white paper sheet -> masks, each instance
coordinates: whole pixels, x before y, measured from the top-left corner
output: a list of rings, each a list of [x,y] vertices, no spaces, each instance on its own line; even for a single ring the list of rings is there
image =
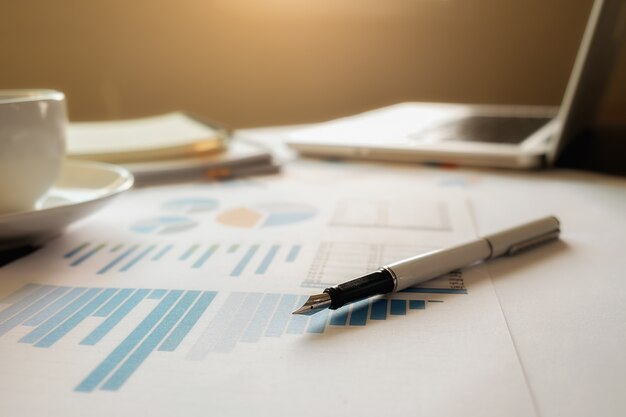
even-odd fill
[[[467,199],[452,194],[438,192],[425,181],[418,182],[404,171],[377,171],[370,166],[310,162],[289,166],[286,175],[267,179],[140,189],[122,197],[108,208],[37,253],[0,270],[0,312],[0,415],[96,416],[105,415],[319,415],[318,405],[328,414],[375,416],[394,414],[440,416],[534,416],[534,404],[489,276],[480,268],[448,275],[414,290],[360,303],[350,308],[308,318],[289,314],[306,296],[400,258],[474,238],[475,228]],[[323,186],[333,179],[334,187]]]

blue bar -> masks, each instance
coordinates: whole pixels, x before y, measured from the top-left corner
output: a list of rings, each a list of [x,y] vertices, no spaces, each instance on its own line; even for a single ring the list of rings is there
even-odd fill
[[[19,313],[10,318],[0,325],[0,337],[13,328],[17,326],[61,296],[70,289],[66,287],[58,287],[44,296]]]
[[[278,251],[280,246],[278,245],[273,245],[270,249],[260,265],[259,266],[256,271],[256,274],[264,274],[267,270],[273,259]]]
[[[177,290],[173,290],[160,302],[138,326],[108,355],[75,389],[75,391],[84,392],[89,392],[94,390],[125,358],[141,341],[161,319],[165,314],[181,295],[183,291]]]
[[[387,311],[388,299],[379,299],[374,301],[373,301],[371,309],[370,318],[372,320],[386,320],[387,316]]]
[[[240,245],[238,244],[234,244],[228,249],[228,253],[233,253],[237,251]]]
[[[97,309],[118,291],[114,288],[107,288],[85,306],[49,333],[33,346],[47,348],[51,346],[72,330],[86,318],[88,317]]]
[[[70,302],[86,291],[86,288],[77,287],[72,289],[69,293],[63,296],[44,309],[28,320],[23,324],[26,326],[36,326],[40,324],[44,321],[48,319],[58,311],[65,306]]]
[[[425,301],[423,300],[409,300],[409,309],[412,310],[417,309],[424,310],[425,308]]]
[[[52,317],[41,324],[19,340],[20,343],[34,343],[44,336],[74,313],[98,294],[103,289],[99,288],[91,288],[84,293]]]
[[[369,309],[369,300],[364,300],[351,305],[351,312],[349,324],[351,326],[364,326],[367,320]]]
[[[401,300],[393,299],[391,301],[390,314],[393,315],[406,315],[406,300]]]
[[[94,345],[98,342],[134,308],[138,303],[144,299],[149,292],[147,289],[139,289],[137,291],[103,322],[80,342],[81,345]]]
[[[466,294],[468,293],[467,289],[451,289],[431,288],[415,287],[411,287],[401,291],[401,292],[416,293],[423,293],[446,294]]]
[[[188,259],[198,248],[199,246],[198,244],[194,244],[185,252],[180,256],[179,260],[183,261]]]
[[[198,360],[203,359],[213,348],[227,328],[245,297],[245,293],[237,292],[232,292],[228,297],[225,302],[221,307],[187,355],[187,359]]]
[[[129,255],[135,250],[137,249],[138,245],[134,245],[112,261],[96,273],[99,274],[103,274],[105,273],[116,265]]]
[[[98,252],[104,247],[107,245],[103,244],[100,244],[74,261],[69,265],[72,266],[76,266],[80,264]]]
[[[31,291],[27,292],[25,296],[8,307],[0,312],[0,323],[9,318],[23,309],[27,307],[34,302],[52,290],[53,288],[52,286],[42,285],[37,285],[33,287]]]
[[[66,258],[70,258],[74,255],[79,252],[84,248],[90,245],[88,244],[90,243],[84,242],[68,252],[62,257]]]
[[[304,315],[292,315],[285,333],[290,334],[303,334],[309,321],[310,316]],[[304,304],[309,297],[310,296],[304,295],[300,297],[300,298],[297,304],[299,306]]]
[[[220,245],[215,244],[210,247],[210,248],[206,250],[202,256],[191,266],[194,268],[201,268],[206,261],[210,258]]]
[[[166,291],[165,289],[154,289],[147,298],[150,299],[160,299],[165,295]]]
[[[307,331],[309,333],[323,333],[326,327],[327,322],[329,314],[329,309],[324,309],[324,310],[315,314],[311,317]]]
[[[286,259],[287,262],[294,262],[296,259],[301,249],[301,245],[294,245],[291,249]]]
[[[153,261],[156,261],[160,259],[168,252],[172,249],[173,245],[171,244],[170,244],[165,247],[152,258]]]
[[[211,303],[217,294],[217,292],[205,291],[194,305],[170,334],[166,340],[159,346],[158,351],[174,351],[179,345],[189,332],[195,325],[199,319]]]
[[[284,294],[281,298],[280,302],[265,333],[265,337],[281,337],[287,325],[292,312],[297,304],[297,295]]]
[[[121,289],[118,293],[99,309],[91,315],[97,317],[106,317],[134,291],[134,289]]]
[[[102,390],[114,391],[119,389],[146,359],[149,355],[165,337],[168,333],[176,324],[200,294],[200,291],[187,291],[162,321],[159,323],[139,346],[121,365],[103,385]]]
[[[253,246],[249,248],[245,255],[242,258],[230,275],[235,277],[240,276],[243,271],[254,255],[258,249],[260,245],[253,245]]]
[[[344,326],[346,325],[349,312],[349,308],[350,307],[346,306],[333,311],[332,312],[330,322],[329,324],[333,326]]]
[[[258,341],[261,337],[271,318],[275,308],[280,298],[280,294],[265,294],[257,311],[254,317],[248,326],[240,340],[240,342],[247,343],[253,343]]]
[[[220,338],[215,344],[212,351],[219,352],[228,352],[232,351],[242,335],[245,329],[255,313],[263,294],[259,293],[248,293],[243,303],[226,329]]]
[[[148,254],[155,248],[155,245],[151,245],[134,258],[123,267],[119,271],[124,272],[128,270],[142,259]]]
[[[441,300],[428,300],[429,303],[442,303],[445,301]]]

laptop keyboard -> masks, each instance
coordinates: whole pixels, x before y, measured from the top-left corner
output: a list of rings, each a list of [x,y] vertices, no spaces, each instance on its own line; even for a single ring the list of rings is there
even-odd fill
[[[551,119],[542,117],[509,117],[487,116],[469,116],[463,118],[445,122],[445,123],[428,129],[410,134],[409,138],[417,140],[440,141],[453,141],[476,142],[496,143],[519,144],[527,138],[533,133],[545,125]]]

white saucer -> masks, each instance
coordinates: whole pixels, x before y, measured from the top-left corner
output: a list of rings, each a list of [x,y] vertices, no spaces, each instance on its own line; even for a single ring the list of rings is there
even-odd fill
[[[0,250],[27,244],[40,244],[59,234],[70,224],[96,211],[106,204],[115,196],[131,188],[134,181],[133,175],[127,170],[119,166],[93,162],[66,160],[59,178],[53,187],[41,201],[35,210],[4,214],[0,214]]]

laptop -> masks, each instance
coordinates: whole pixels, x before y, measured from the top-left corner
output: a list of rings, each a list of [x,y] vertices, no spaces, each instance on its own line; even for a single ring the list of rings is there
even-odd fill
[[[508,168],[531,169],[552,166],[569,140],[583,129],[591,126],[605,89],[625,31],[626,21],[626,0],[595,0],[590,13],[586,27],[560,107],[483,105],[436,103],[403,103],[295,130],[288,134],[287,145],[308,156],[370,159],[377,160],[452,164]]]

